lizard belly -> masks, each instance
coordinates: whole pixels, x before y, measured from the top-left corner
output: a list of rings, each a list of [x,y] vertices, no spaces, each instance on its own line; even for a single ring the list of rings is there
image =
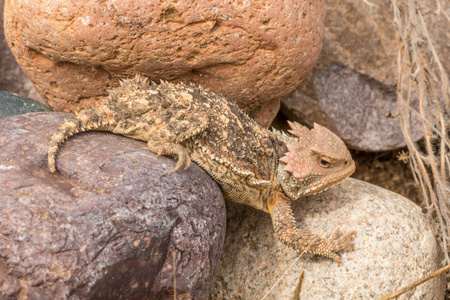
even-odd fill
[[[242,174],[233,170],[232,166],[225,163],[218,158],[214,158],[210,155],[203,152],[200,148],[190,150],[190,155],[191,159],[204,169],[219,185],[225,198],[235,202],[244,204],[266,212],[268,212],[267,201],[268,198],[275,187],[276,183],[269,181],[255,178],[252,173]]]

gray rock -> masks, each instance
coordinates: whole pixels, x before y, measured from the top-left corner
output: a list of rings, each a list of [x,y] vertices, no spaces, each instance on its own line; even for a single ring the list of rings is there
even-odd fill
[[[393,1],[389,0],[365,1],[361,4],[361,0],[323,0],[326,13],[322,52],[320,56],[317,70],[333,62],[338,63],[391,87],[395,86],[397,82],[397,67],[398,51],[401,46],[398,36],[399,35],[397,26],[393,20],[394,16]],[[430,36],[433,41],[435,49],[448,75],[450,71],[450,36],[448,28],[448,13],[450,9],[450,1],[440,1],[418,0],[416,1],[424,16],[424,20],[427,25]],[[408,8],[408,1],[396,1],[403,17]],[[428,60],[430,52],[421,51],[426,61],[432,62]]]
[[[224,201],[218,186],[202,169],[194,165],[185,171],[172,173],[176,161],[167,157],[156,158],[147,148],[146,143],[111,134],[94,132],[76,135],[63,145],[57,159],[59,173],[51,174],[46,167],[47,145],[53,132],[68,114],[46,113],[33,113],[0,120],[0,267],[0,299],[90,299],[173,299],[174,285],[178,296],[187,299],[201,299],[207,297],[219,260],[225,232],[225,212]]]
[[[299,299],[377,299],[393,292],[434,271],[440,267],[441,253],[431,226],[425,218],[418,206],[402,196],[367,183],[352,178],[322,194],[302,199],[293,205],[294,214],[304,229],[319,235],[323,233],[332,233],[334,229],[340,228],[341,232],[356,230],[358,235],[354,238],[355,248],[341,253],[341,266],[331,260],[319,257],[303,256],[297,261],[298,254],[294,251],[278,242],[274,236],[269,215],[237,204],[230,204],[227,212],[228,224],[225,245],[218,274],[209,299],[261,299],[274,284],[275,288],[264,299],[293,299],[301,271],[305,272]],[[445,278],[441,276],[425,283],[397,299],[444,299],[445,285]],[[283,278],[283,273],[292,265],[293,266]]]
[[[48,107],[36,101],[29,98],[6,92],[0,90],[0,108],[1,106],[0,114],[0,118],[4,118],[6,117],[18,115],[30,112],[37,112],[52,111]]]
[[[0,0],[0,90],[11,92],[39,101],[41,103],[45,103],[44,99],[39,94],[31,82],[27,77],[17,62],[8,45],[5,38],[3,25],[4,21],[3,13],[5,0]]]
[[[337,134],[353,149],[368,151],[381,151],[397,149],[406,145],[403,137],[399,118],[395,117],[398,111],[397,106],[397,98],[395,88],[387,86],[369,77],[341,65],[332,63],[314,74],[312,87],[315,92],[313,97],[304,96],[300,91],[296,91],[283,98],[283,113],[295,120],[302,120],[310,126],[312,122],[316,122],[331,129]],[[413,125],[411,138],[416,141],[423,137],[420,120],[416,115],[411,123]]]
[[[398,37],[398,29],[393,19],[393,1],[389,0],[368,1],[354,0],[325,0],[324,4],[326,17],[322,51],[317,63],[310,75],[296,90],[282,99],[281,111],[291,119],[309,125],[316,122],[328,127],[338,134],[342,133],[342,138],[347,138],[351,130],[348,145],[353,148],[370,151],[390,150],[404,146],[398,126],[387,125],[376,127],[384,122],[392,124],[399,121],[384,118],[385,112],[391,112],[394,116],[396,109],[391,109],[396,100],[392,93],[397,87],[397,67],[398,51],[401,47]],[[448,74],[450,69],[450,46],[450,36],[447,24],[448,12],[450,8],[450,1],[438,1],[418,0],[417,2],[421,9],[437,54],[440,58],[443,67]],[[336,100],[320,98],[317,89],[315,74],[334,63],[344,66],[353,82],[340,80],[342,85],[332,93],[330,87],[322,86],[327,91],[326,95],[332,94]],[[319,107],[319,101],[335,101],[333,109],[339,111],[339,124],[334,124],[335,120]],[[363,90],[366,95],[370,95],[366,100],[351,102],[346,98],[345,89],[352,91]],[[407,8],[408,1],[396,1],[403,15]],[[365,114],[354,116],[355,110],[365,104]],[[377,122],[366,123],[363,116],[379,117]],[[429,51],[421,51],[426,63],[433,64],[429,57]],[[421,133],[416,132],[412,138],[416,140],[420,139]],[[365,137],[358,141],[357,136],[360,132]],[[355,122],[364,121],[355,127]],[[380,95],[381,99],[370,97]],[[404,74],[403,80],[410,78]],[[382,105],[386,105],[386,109],[382,110]],[[353,109],[347,112],[348,107]],[[375,110],[370,114],[371,109]]]

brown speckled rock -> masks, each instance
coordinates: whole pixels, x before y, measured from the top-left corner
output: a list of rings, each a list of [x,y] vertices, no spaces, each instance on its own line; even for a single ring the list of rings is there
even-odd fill
[[[203,170],[194,164],[184,172],[169,172],[175,165],[174,159],[166,157],[156,158],[147,148],[145,143],[112,134],[94,132],[75,136],[63,145],[57,160],[58,173],[51,175],[46,166],[47,145],[52,133],[68,114],[34,113],[1,119],[0,122],[0,299],[173,299],[175,273],[177,295],[183,299],[202,299],[207,296],[218,264],[225,231],[225,212],[224,201],[219,188]]]
[[[22,67],[42,95],[46,97],[50,106],[56,110],[71,111],[88,106],[106,95],[106,90],[117,85],[121,75],[143,74],[154,80],[162,79],[173,81],[195,82],[236,102],[254,117],[267,109],[271,113],[278,104],[281,96],[293,90],[312,68],[320,52],[323,20],[323,5],[321,0],[286,0],[228,1],[184,0],[99,2],[91,0],[82,2],[73,0],[47,1],[17,1],[7,0],[5,8],[5,32],[12,50]],[[271,118],[259,122],[267,126],[274,115],[266,112]]]

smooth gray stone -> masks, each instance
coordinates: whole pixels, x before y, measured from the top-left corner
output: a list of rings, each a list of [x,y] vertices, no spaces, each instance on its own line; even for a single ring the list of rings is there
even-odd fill
[[[48,107],[36,101],[26,97],[2,91],[0,91],[0,118],[3,118],[23,114],[31,112],[41,112],[52,111]]]

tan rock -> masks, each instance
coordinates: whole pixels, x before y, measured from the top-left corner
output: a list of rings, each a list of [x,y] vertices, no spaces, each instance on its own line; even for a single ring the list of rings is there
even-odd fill
[[[69,111],[77,110],[91,105],[106,95],[106,90],[117,85],[119,77],[140,73],[154,80],[187,81],[199,84],[236,102],[254,117],[260,114],[265,116],[261,123],[269,123],[267,119],[273,117],[281,96],[293,90],[312,68],[320,51],[323,19],[323,1],[262,0],[252,1],[191,1],[185,0],[100,2],[94,1],[17,1],[7,0],[5,8],[5,33],[14,54],[40,93],[46,97],[49,105],[56,110]]]
[[[358,233],[354,240],[355,249],[341,252],[341,265],[329,259],[304,255],[298,259],[299,254],[279,242],[274,235],[269,215],[241,205],[231,203],[227,204],[227,229],[224,248],[218,273],[209,299],[264,299],[277,299],[281,300],[302,299],[326,300],[331,299],[378,299],[400,289],[440,268],[441,250],[437,243],[434,231],[419,207],[409,200],[399,195],[368,183],[351,178],[324,193],[294,202],[293,208],[294,214],[304,229],[319,235],[324,233],[331,234],[337,227],[343,232],[354,230]],[[444,299],[445,289],[445,276],[440,276],[418,286],[397,299]],[[301,271],[305,272],[299,297],[297,288]]]

